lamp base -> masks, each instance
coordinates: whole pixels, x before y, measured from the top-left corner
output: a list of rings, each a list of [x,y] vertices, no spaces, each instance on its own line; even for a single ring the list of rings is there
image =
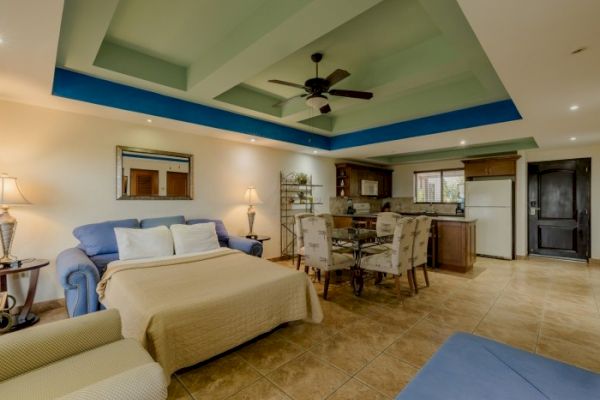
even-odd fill
[[[253,205],[250,205],[247,212],[249,228],[249,232],[246,237],[255,236],[253,232],[253,228],[255,216],[256,213]]]
[[[17,260],[17,258],[11,255],[10,252],[13,241],[14,236],[16,229],[17,222],[15,218],[11,216],[8,212],[8,207],[4,206],[2,214],[0,214],[0,242],[3,250],[2,255],[0,259],[0,263],[8,263],[13,262]]]

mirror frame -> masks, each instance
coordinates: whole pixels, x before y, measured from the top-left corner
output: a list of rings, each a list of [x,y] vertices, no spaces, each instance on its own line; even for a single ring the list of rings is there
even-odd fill
[[[119,200],[193,200],[194,196],[194,184],[193,175],[194,166],[192,154],[172,152],[167,151],[139,148],[135,147],[121,146],[120,145],[116,147],[116,199]],[[123,194],[123,151],[142,153],[154,155],[159,155],[180,157],[189,159],[189,167],[188,196],[132,196]]]

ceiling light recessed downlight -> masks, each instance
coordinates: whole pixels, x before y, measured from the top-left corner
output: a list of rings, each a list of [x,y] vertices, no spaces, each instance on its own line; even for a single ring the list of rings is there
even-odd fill
[[[328,99],[324,96],[319,94],[315,94],[308,97],[305,104],[312,108],[318,110],[328,104]]]
[[[572,111],[575,111],[579,109],[580,108],[579,105],[572,105],[568,108]]]
[[[465,141],[464,139],[460,141],[460,145],[462,146],[466,145],[467,141],[466,143],[466,139]]]
[[[148,123],[152,123],[153,122],[152,119],[148,118],[149,119],[146,119],[147,124]]]
[[[0,39],[0,45],[4,43],[4,40],[1,36]]]
[[[250,141],[250,142],[255,143],[256,141],[256,139],[255,138],[251,138]]]
[[[575,141],[578,139],[575,137],[570,137],[569,141],[570,140],[571,141]]]
[[[314,154],[318,154],[318,151],[317,150],[313,150],[312,154],[313,153]]]

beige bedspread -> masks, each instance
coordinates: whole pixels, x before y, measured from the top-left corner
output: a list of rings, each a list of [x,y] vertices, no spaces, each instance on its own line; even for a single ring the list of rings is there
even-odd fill
[[[229,249],[221,249],[210,253],[143,260],[118,261],[110,263],[97,288],[101,303],[108,308],[117,308],[121,313],[124,336],[138,339],[169,375],[177,370],[203,361],[245,342],[286,322],[302,319],[317,323],[321,321],[323,316],[316,292],[306,274],[280,266],[274,263]]]

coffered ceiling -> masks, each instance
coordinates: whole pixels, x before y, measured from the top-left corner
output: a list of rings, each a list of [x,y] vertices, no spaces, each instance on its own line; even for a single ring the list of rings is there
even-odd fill
[[[58,67],[127,86],[293,128],[295,133],[311,132],[326,138],[503,101],[511,100],[455,0],[116,0],[94,1],[67,0],[65,4],[57,60]],[[322,77],[339,68],[350,71],[350,77],[337,84],[335,88],[371,91],[375,97],[369,101],[329,96],[332,112],[324,115],[306,105],[300,97],[280,106],[274,106],[278,101],[304,93],[301,89],[269,83],[270,78],[302,83],[315,75],[315,67],[309,57],[317,51],[325,54],[319,70]],[[521,118],[510,101],[513,112],[506,120]],[[442,123],[436,131],[447,130]],[[285,140],[285,135],[271,138]],[[58,87],[57,94],[66,95]]]

